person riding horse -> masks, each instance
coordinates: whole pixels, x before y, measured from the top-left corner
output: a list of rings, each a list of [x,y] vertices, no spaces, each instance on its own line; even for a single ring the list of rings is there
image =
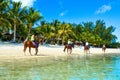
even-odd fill
[[[86,52],[87,54],[88,50],[90,54],[90,51],[89,50],[90,46],[88,42],[85,42],[84,45],[84,52]]]
[[[70,40],[68,40],[68,44],[71,48],[72,47],[74,46],[72,44],[74,43]]]
[[[89,44],[90,43],[86,42],[85,46],[88,46],[89,49]]]
[[[36,47],[38,47],[37,36],[36,35],[32,35],[31,38],[32,44]]]
[[[37,36],[39,37],[32,35],[30,41],[29,39],[25,41],[24,42],[24,50],[23,48],[24,54],[28,46],[30,55],[32,55],[31,52],[31,48],[35,48],[35,52],[36,50],[35,55],[37,55],[38,51],[39,44],[43,42],[44,38],[42,37],[41,37]]]
[[[105,52],[106,50],[106,46],[104,44],[102,47],[102,51]]]
[[[63,51],[65,52],[66,48],[68,53],[69,51],[71,55],[72,50],[72,46],[74,49],[74,43],[71,41],[69,39],[67,45],[66,43]]]

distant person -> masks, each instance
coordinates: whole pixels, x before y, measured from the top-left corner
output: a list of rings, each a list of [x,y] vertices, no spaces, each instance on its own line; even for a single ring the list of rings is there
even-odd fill
[[[105,48],[105,45],[103,45],[103,48]]]
[[[72,42],[69,38],[68,43],[68,45],[72,47]]]
[[[89,46],[89,43],[87,41],[85,45],[88,46]]]
[[[87,47],[90,48],[88,41],[87,43],[86,41],[85,46],[89,46]]]
[[[105,52],[106,50],[106,46],[104,44],[102,47],[102,51]]]

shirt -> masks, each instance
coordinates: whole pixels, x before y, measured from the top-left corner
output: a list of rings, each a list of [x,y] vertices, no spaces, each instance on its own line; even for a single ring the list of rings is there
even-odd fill
[[[34,41],[34,35],[31,36],[31,41]]]
[[[86,46],[90,45],[88,44],[90,43],[86,42]]]

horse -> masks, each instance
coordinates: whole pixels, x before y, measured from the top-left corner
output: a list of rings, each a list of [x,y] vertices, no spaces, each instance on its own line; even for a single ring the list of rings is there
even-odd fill
[[[72,48],[74,48],[74,43],[70,44],[72,45],[67,44],[66,43],[63,51],[65,52],[67,48],[67,54],[69,51],[71,55],[72,51]]]
[[[31,52],[31,48],[35,48],[36,53],[34,54],[37,55],[38,51],[39,44],[42,43],[43,39],[44,38],[38,38],[38,40],[37,38],[38,42],[35,46],[32,41],[28,40],[27,39],[24,43],[24,48],[23,52],[24,50],[24,54],[28,46],[29,50],[30,55],[32,55]]]
[[[90,49],[89,51],[90,47],[89,45],[85,45],[84,48],[84,52],[87,53],[88,53],[88,50],[90,54]]]

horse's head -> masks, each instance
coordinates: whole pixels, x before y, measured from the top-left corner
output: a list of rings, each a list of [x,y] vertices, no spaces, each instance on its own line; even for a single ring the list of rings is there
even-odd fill
[[[38,43],[42,43],[44,39],[45,38],[39,38],[38,41]]]
[[[72,43],[72,47],[74,48],[74,43]]]

